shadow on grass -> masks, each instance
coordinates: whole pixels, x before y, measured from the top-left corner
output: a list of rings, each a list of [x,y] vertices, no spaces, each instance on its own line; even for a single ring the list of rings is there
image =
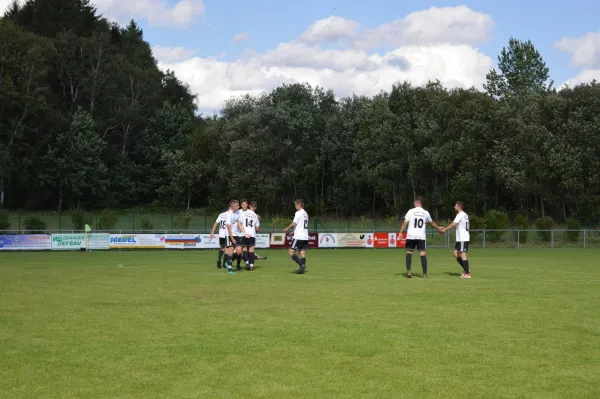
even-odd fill
[[[451,272],[446,272],[444,273],[450,276],[459,276],[463,275],[461,273]]]

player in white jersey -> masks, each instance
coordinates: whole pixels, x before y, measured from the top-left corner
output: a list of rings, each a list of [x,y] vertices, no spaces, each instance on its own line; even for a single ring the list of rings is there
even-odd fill
[[[219,228],[218,235],[219,233],[219,242],[220,248],[218,252],[217,267],[221,269],[222,258],[225,252],[226,244],[227,240],[226,238],[228,234],[227,230],[226,221],[226,212],[222,212],[217,218],[212,228],[210,237],[211,241],[214,237],[215,229]]]
[[[470,239],[469,226],[469,217],[464,211],[464,203],[457,201],[454,208],[457,213],[456,217],[450,225],[443,229],[443,233],[455,227],[456,227],[456,240],[455,247],[453,254],[457,261],[463,269],[463,272],[460,278],[471,278],[469,263],[467,256],[468,248]]]
[[[248,206],[248,202],[245,198],[240,201],[241,208],[235,213],[236,217],[235,221],[234,232],[236,239],[235,253],[234,254],[233,260],[237,260],[236,270],[241,270],[240,264],[242,260],[247,258],[247,253],[244,253],[245,250],[242,244],[244,237],[238,223],[241,217],[247,210]]]
[[[244,248],[244,259],[248,270],[254,270],[254,266],[255,256],[254,252],[256,243],[256,232],[260,230],[260,223],[255,212],[257,205],[257,203],[253,201],[250,205],[249,209],[242,213],[238,222],[239,228],[242,232],[243,236],[242,241],[242,245]]]
[[[239,207],[239,201],[235,200],[231,200],[229,209],[226,213],[226,224],[227,232],[226,243],[225,264],[227,269],[229,273],[234,273],[232,267],[233,257],[235,246],[237,242],[235,234],[234,225],[235,225],[237,229],[237,220],[236,213]]]
[[[426,228],[428,224],[437,229],[441,234],[442,228],[433,221],[428,211],[422,208],[423,199],[420,195],[414,198],[414,207],[407,212],[403,223],[399,233],[398,240],[400,239],[405,228],[408,226],[406,241],[406,259],[407,277],[412,278],[411,268],[413,251],[418,250],[420,255],[423,274],[423,278],[427,278],[426,236]]]
[[[308,215],[304,209],[304,204],[303,200],[299,199],[295,201],[296,213],[293,221],[283,232],[287,232],[292,228],[294,228],[293,238],[291,247],[289,250],[289,256],[300,266],[296,274],[303,274],[306,270],[306,250],[308,247],[309,238],[308,231]],[[295,251],[299,251],[300,256],[299,258]]]

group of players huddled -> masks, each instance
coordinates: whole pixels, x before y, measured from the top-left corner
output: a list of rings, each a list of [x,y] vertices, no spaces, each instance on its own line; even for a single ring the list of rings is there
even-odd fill
[[[260,231],[260,217],[256,212],[257,206],[256,202],[232,200],[227,211],[219,215],[211,231],[211,240],[214,236],[215,228],[219,228],[220,249],[218,254],[217,267],[224,267],[228,272],[233,274],[233,261],[237,260],[236,270],[241,270],[240,261],[244,260],[247,270],[254,270],[254,261],[260,259],[268,259],[259,257],[255,251],[256,239],[256,233]],[[429,212],[422,208],[423,198],[418,196],[414,198],[414,207],[407,212],[397,238],[400,239],[407,228],[406,245],[406,259],[407,277],[412,279],[412,255],[415,250],[419,251],[423,273],[423,278],[427,278],[426,233],[428,223],[441,234],[456,227],[456,241],[453,255],[463,270],[460,278],[471,278],[469,263],[467,255],[470,238],[469,227],[469,217],[464,211],[464,203],[457,201],[454,208],[457,214],[453,222],[445,228],[438,226],[432,219]],[[308,225],[308,215],[304,209],[304,204],[302,200],[295,200],[296,213],[292,223],[283,232],[287,232],[293,229],[293,237],[289,255],[299,267],[297,274],[303,274],[306,270],[306,252],[309,240]]]
[[[267,257],[262,258],[255,252],[256,240],[256,235],[260,230],[260,216],[256,213],[257,203],[253,201],[249,203],[247,199],[232,200],[227,211],[220,214],[214,224],[211,232],[210,239],[214,239],[215,229],[219,228],[219,239],[220,249],[218,253],[217,265],[218,269],[224,267],[229,273],[234,274],[233,261],[237,261],[236,271],[241,270],[241,261],[245,261],[246,269],[250,271],[254,270],[254,261],[261,259],[267,260]],[[304,204],[302,200],[296,200],[295,205],[297,211],[294,220],[283,232],[287,232],[294,227],[293,238],[290,253],[291,258],[299,265],[298,274],[303,274],[306,269],[306,250],[308,246],[308,215],[304,210]],[[300,253],[300,257],[296,254],[296,250]]]

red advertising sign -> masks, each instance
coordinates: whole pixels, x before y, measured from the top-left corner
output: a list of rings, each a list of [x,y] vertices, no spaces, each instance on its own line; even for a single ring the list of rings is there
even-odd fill
[[[374,236],[374,248],[388,248],[389,237],[389,233],[375,233]]]

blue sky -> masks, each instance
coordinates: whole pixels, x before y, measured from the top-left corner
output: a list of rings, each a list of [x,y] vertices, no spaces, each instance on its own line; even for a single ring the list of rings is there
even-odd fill
[[[261,52],[277,46],[281,42],[292,40],[318,19],[334,15],[354,20],[372,28],[411,13],[434,6],[439,7],[465,5],[476,11],[491,15],[496,25],[491,42],[478,47],[494,59],[511,36],[524,40],[531,39],[550,67],[552,78],[557,82],[562,82],[576,75],[580,68],[569,66],[569,55],[555,50],[553,43],[564,36],[579,36],[588,32],[600,30],[600,2],[591,0],[569,1],[514,0],[496,1],[417,1],[404,2],[385,0],[371,0],[366,2],[335,0],[309,0],[294,2],[284,2],[272,0],[228,0],[222,1],[204,0],[206,11],[202,22],[186,30],[149,27],[146,21],[140,19],[140,24],[144,27],[146,39],[151,43],[172,47],[181,46],[197,50],[200,56],[217,56],[223,52],[227,53],[226,59],[234,59],[246,46]],[[243,43],[232,43],[231,39],[236,33],[250,32],[250,39]],[[172,5],[177,0],[169,0]]]
[[[496,64],[497,55],[511,36],[524,40],[532,40],[548,64],[556,87],[567,81],[571,85],[600,78],[600,2],[588,0],[560,1],[418,1],[402,2],[387,0],[372,0],[365,2],[334,0],[307,0],[300,2],[280,2],[272,0],[138,0],[127,2],[120,0],[95,0],[98,10],[110,18],[125,23],[133,17],[144,30],[145,39],[150,42],[161,68],[174,70],[181,79],[187,82],[198,97],[199,107],[204,110],[218,110],[224,101],[232,96],[271,90],[282,83],[303,81],[333,89],[340,97],[352,93],[372,95],[400,80],[421,84],[430,79],[438,79],[449,87],[481,87],[485,80],[485,73]],[[247,40],[234,41],[234,35],[247,34]]]

